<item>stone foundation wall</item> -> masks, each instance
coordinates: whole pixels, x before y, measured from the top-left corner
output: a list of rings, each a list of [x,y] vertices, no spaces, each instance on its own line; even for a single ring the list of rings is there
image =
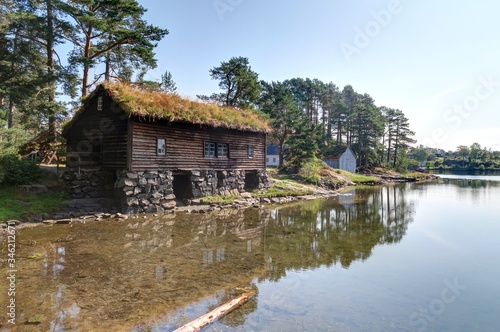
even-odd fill
[[[224,196],[235,195],[245,192],[245,187],[264,189],[271,185],[266,170],[249,171],[237,170],[220,171],[208,170],[200,170],[186,171],[183,175],[186,186],[182,192],[186,197],[176,197],[174,193],[174,176],[171,171],[137,171],[131,172],[123,170],[116,172],[116,180],[112,186],[105,184],[115,179],[112,174],[100,171],[76,172],[67,171],[63,174],[63,178],[66,182],[68,191],[74,198],[93,198],[114,196],[122,206],[123,213],[163,212],[176,206],[176,198],[197,198],[214,195],[220,195]]]
[[[271,184],[271,183],[267,170],[263,169],[265,170],[257,170],[258,181],[259,181],[258,185],[258,189],[266,189],[270,188]]]
[[[105,196],[105,185],[106,173],[99,171],[84,171],[80,172],[72,171],[65,171],[62,175],[62,179],[64,180],[66,185],[66,189],[70,195],[74,198],[96,198]]]
[[[192,189],[192,194],[193,198],[196,198],[214,195],[223,195],[227,196],[232,195],[236,195],[244,191],[245,183],[245,175],[244,171],[190,171],[190,178]]]
[[[190,171],[190,178],[192,189],[192,197],[197,198],[206,196],[217,195],[226,196],[233,195],[237,195],[245,191],[246,181],[246,176],[248,172],[255,172],[255,183],[250,184],[253,189],[261,189],[270,187],[270,183],[267,171],[263,170],[253,171],[236,170],[218,171],[208,170],[210,171]]]
[[[118,197],[122,203],[125,213],[158,212],[163,212],[176,206],[175,196],[173,192],[173,176],[171,171],[154,171],[138,172],[118,171],[115,186]]]

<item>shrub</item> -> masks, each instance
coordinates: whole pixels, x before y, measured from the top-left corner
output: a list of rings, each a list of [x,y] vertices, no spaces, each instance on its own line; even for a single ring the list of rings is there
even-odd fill
[[[3,184],[10,185],[29,184],[38,181],[41,177],[42,171],[38,165],[34,162],[29,160],[21,159],[14,155],[11,154],[0,157],[0,183]]]
[[[327,168],[328,166],[322,161],[316,158],[311,158],[309,159],[303,163],[299,171],[299,175],[305,180],[308,182],[315,184],[320,180],[320,172],[323,168]]]

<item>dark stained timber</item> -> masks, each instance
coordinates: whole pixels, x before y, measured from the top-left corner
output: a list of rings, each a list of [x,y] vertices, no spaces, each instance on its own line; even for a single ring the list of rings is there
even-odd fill
[[[86,102],[85,108],[76,115],[71,125],[64,132],[67,142],[69,157],[66,165],[71,168],[100,168],[106,170],[122,170],[127,169],[131,171],[152,170],[182,170],[199,169],[228,170],[232,169],[245,170],[265,169],[265,154],[266,134],[262,132],[248,131],[233,129],[217,128],[207,125],[197,125],[189,123],[171,122],[164,120],[152,120],[148,117],[128,116],[113,99],[109,97],[104,89]],[[206,141],[222,144],[227,144],[227,151],[217,152],[228,156],[205,157],[204,145]],[[165,139],[166,147],[164,156],[157,153],[157,145],[158,139]],[[97,109],[97,99],[102,96],[102,110]],[[253,146],[253,156],[249,156],[249,146]]]

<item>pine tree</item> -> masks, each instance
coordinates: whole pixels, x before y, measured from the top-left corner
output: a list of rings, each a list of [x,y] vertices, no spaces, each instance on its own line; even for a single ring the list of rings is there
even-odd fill
[[[89,88],[103,76],[109,80],[111,76],[112,65],[117,64],[129,70],[131,66],[140,66],[156,67],[156,62],[153,51],[156,46],[156,42],[160,41],[169,31],[149,24],[141,17],[147,11],[134,0],[74,0],[61,7],[67,15],[71,18],[78,33],[71,36],[70,40],[74,47],[69,59],[71,64],[76,67],[82,66],[83,70],[81,85],[81,96],[87,95]],[[97,76],[94,82],[89,83],[89,69],[102,62],[106,64],[104,73]]]
[[[273,82],[269,83],[262,81],[261,84],[263,88],[259,104],[261,110],[270,116],[272,126],[274,130],[272,134],[273,139],[277,141],[279,153],[279,163],[278,167],[282,168],[284,157],[284,148],[287,141],[298,129],[301,119],[301,111],[297,108],[290,90],[286,86],[285,84],[278,82]]]
[[[258,100],[260,96],[261,88],[258,78],[258,74],[251,69],[248,58],[244,57],[234,57],[226,62],[221,62],[220,66],[212,68],[210,71],[211,78],[219,81],[219,87],[224,91],[221,93],[215,93],[210,96],[198,95],[198,98],[208,101],[213,101],[225,106],[242,107],[252,107]]]

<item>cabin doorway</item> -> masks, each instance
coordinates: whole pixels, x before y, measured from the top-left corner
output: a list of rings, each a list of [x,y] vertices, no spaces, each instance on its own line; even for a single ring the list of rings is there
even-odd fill
[[[258,171],[245,171],[245,185],[244,189],[248,192],[254,190],[254,189],[258,189],[259,185],[259,178],[257,172]]]
[[[193,198],[192,185],[190,178],[190,176],[186,173],[179,173],[173,175],[173,192],[177,199],[188,199]]]
[[[113,197],[115,192],[115,185],[117,178],[116,171],[110,170],[106,170],[103,172],[104,178],[103,185],[104,193],[105,197]]]

